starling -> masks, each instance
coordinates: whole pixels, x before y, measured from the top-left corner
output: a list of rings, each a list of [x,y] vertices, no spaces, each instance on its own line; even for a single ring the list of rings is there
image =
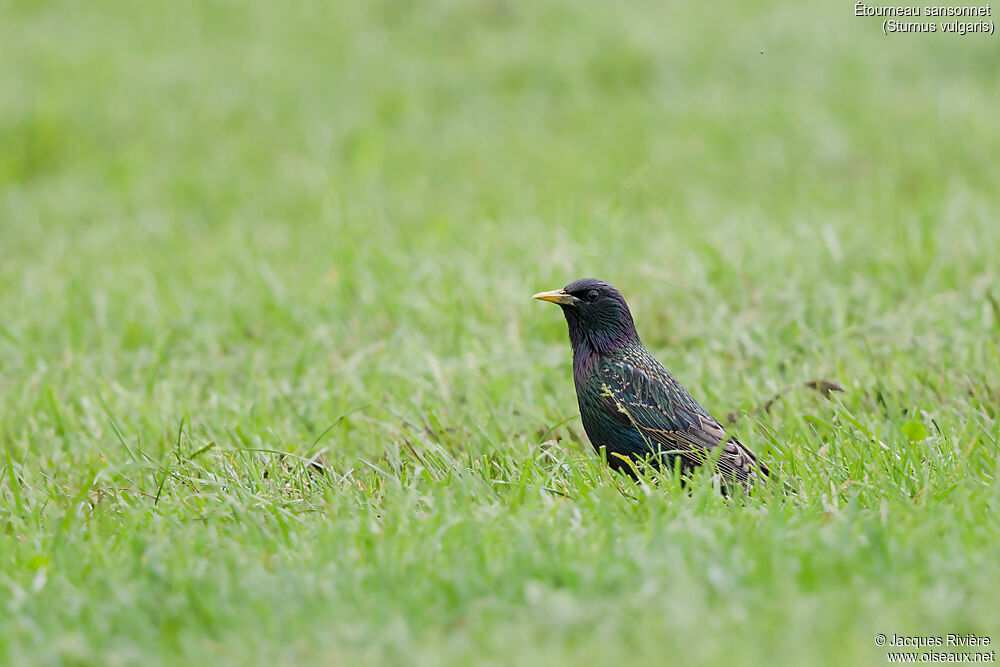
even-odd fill
[[[633,477],[647,463],[670,470],[679,465],[682,473],[688,473],[712,458],[725,488],[737,483],[747,488],[761,475],[768,475],[769,471],[746,446],[726,434],[725,430],[646,349],[639,338],[629,309],[622,295],[606,282],[587,278],[570,283],[564,289],[535,294],[533,298],[559,304],[566,318],[573,351],[573,373],[582,422],[591,443],[598,452],[604,447],[609,466]]]

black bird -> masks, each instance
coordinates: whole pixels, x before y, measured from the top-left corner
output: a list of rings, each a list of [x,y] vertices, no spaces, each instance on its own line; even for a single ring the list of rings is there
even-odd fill
[[[738,483],[748,487],[769,471],[746,446],[726,434],[725,430],[645,348],[639,338],[629,309],[622,295],[612,286],[600,280],[588,278],[569,283],[564,289],[535,294],[533,298],[559,304],[566,318],[573,352],[574,379],[583,426],[596,451],[606,448],[608,465],[634,477],[646,461],[669,470],[679,463],[682,472],[689,472],[712,458],[725,486]]]

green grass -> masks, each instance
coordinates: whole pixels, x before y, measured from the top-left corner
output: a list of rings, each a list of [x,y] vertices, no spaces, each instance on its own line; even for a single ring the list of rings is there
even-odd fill
[[[997,42],[991,36],[882,35],[878,21],[853,17],[853,6],[643,3],[624,9],[598,2],[130,3],[75,4],[1,1],[0,60],[0,664],[886,664],[874,635],[974,632],[1000,642],[1000,487],[997,482],[1000,432],[1000,140]],[[606,471],[594,457],[577,418],[565,325],[558,311],[529,297],[590,274],[612,281],[627,295],[646,345],[720,418],[734,412],[738,436],[799,488],[795,499],[767,493],[730,503],[708,487],[640,486]],[[816,378],[839,382],[847,390],[827,398],[801,385]]]

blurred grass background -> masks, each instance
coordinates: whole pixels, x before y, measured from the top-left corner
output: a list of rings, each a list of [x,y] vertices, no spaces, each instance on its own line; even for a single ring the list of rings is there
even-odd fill
[[[883,664],[875,633],[998,632],[997,405],[1000,399],[999,161],[1000,51],[988,35],[884,35],[847,5],[635,3],[624,9],[594,2],[142,3],[1,2],[0,50],[0,436],[6,452],[0,491],[0,656],[13,663],[572,663],[633,662]],[[578,422],[563,318],[529,296],[589,274],[608,279],[627,295],[644,341],[719,418],[733,411],[739,437],[800,483],[802,499],[734,507],[711,495],[645,491],[599,469]],[[820,377],[847,388],[830,400],[795,386]],[[302,460],[268,452],[320,457],[329,474],[313,476]]]

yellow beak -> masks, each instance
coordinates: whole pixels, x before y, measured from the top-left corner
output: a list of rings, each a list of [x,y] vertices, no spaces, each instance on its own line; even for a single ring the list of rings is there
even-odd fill
[[[576,299],[575,297],[561,289],[545,292],[541,292],[536,294],[531,298],[539,300],[546,301],[563,305],[571,305]]]

